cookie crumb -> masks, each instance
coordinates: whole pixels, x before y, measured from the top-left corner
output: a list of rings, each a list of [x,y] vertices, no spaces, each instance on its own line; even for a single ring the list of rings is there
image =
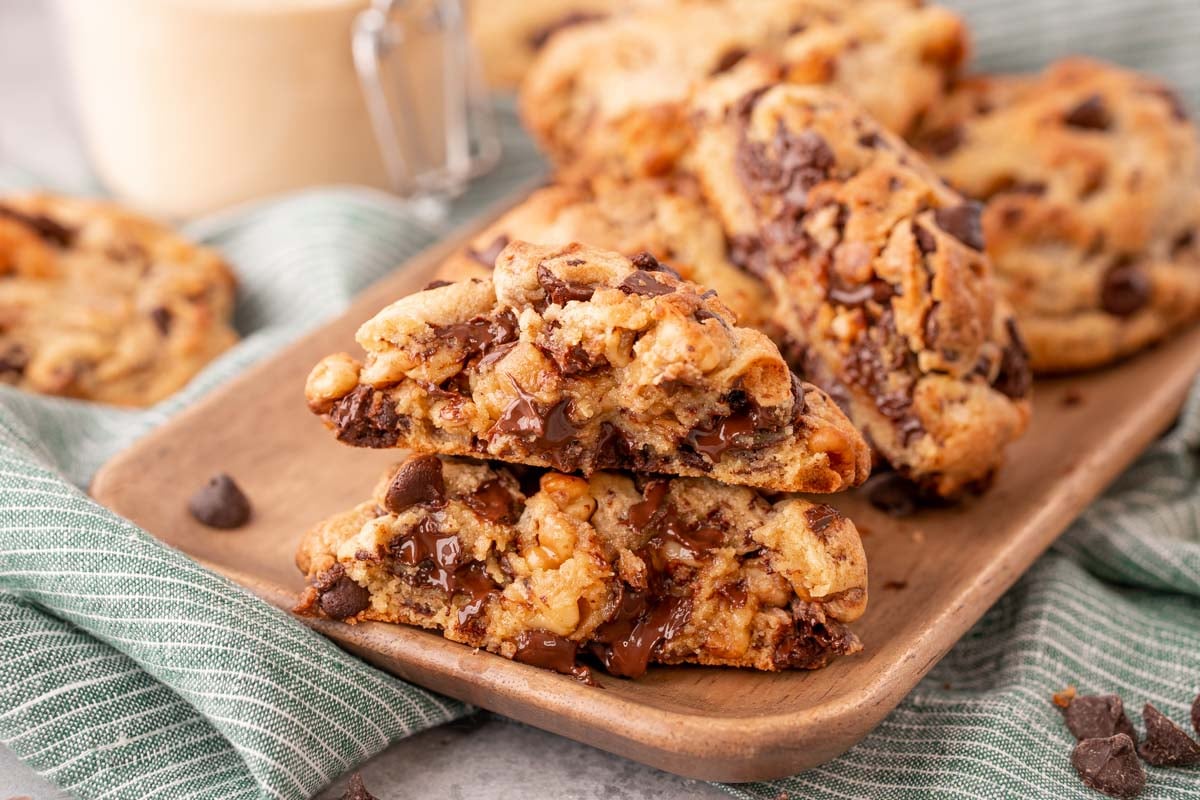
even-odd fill
[[[206,485],[196,492],[188,502],[188,510],[195,519],[209,527],[221,529],[235,529],[245,524],[251,516],[251,508],[248,498],[228,474],[221,473],[210,478]]]
[[[1055,693],[1052,697],[1053,703],[1060,708],[1064,709],[1069,707],[1077,692],[1076,686],[1072,684],[1060,691]]]

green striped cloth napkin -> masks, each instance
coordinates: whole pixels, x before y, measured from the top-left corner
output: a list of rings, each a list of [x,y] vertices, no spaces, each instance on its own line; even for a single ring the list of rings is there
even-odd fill
[[[38,771],[80,798],[304,798],[391,742],[471,710],[378,672],[89,500],[80,489],[104,460],[211,389],[344,306],[355,292],[439,237],[442,231],[387,197],[349,189],[300,194],[195,224],[189,233],[223,250],[238,269],[243,288],[237,322],[246,338],[176,396],[149,410],[131,411],[30,396],[0,386],[0,740]],[[1119,692],[1134,712],[1148,701],[1181,722],[1200,682],[1200,389],[1173,430],[1140,459],[982,620],[877,730],[840,759],[787,780],[722,786],[737,798],[851,798],[1090,798],[1068,763],[1071,739],[1048,695],[1072,682],[1083,692]],[[1131,18],[1130,3],[1056,0],[959,0],[978,25],[985,63],[1022,67],[1061,52],[1087,50],[1120,57],[1128,40],[1141,44],[1125,61],[1168,74],[1200,101],[1194,45],[1182,54],[1144,30],[1161,16],[1159,31],[1200,31],[1200,4],[1193,0],[1147,0]],[[506,164],[452,209],[451,220],[465,219],[542,168],[508,119]],[[1200,797],[1200,770],[1151,768],[1147,799]],[[1041,27],[1032,7],[1072,24]]]

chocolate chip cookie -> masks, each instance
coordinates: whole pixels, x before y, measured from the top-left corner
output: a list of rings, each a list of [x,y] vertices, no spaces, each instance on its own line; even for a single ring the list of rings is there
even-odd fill
[[[761,71],[749,60],[698,93],[694,107],[698,140],[689,161],[726,226],[737,262],[767,282],[777,298],[776,317],[791,339],[790,355],[805,377],[829,391],[892,466],[928,490],[947,497],[984,486],[1000,462],[1006,444],[1021,434],[1028,420],[1030,380],[1025,354],[1012,319],[996,302],[990,264],[983,250],[978,206],[947,188],[913,151],[844,96],[821,87],[761,84]]]
[[[631,258],[578,245],[549,247],[513,242],[497,258],[494,275],[425,290],[394,303],[361,327],[356,338],[367,352],[366,365],[343,353],[325,358],[311,373],[306,388],[308,403],[347,444],[371,447],[405,447],[424,452],[485,457],[569,471],[615,469],[710,477],[723,482],[782,491],[832,492],[861,483],[869,473],[870,455],[861,436],[824,392],[795,378],[775,346],[763,333],[740,327],[714,293],[683,280],[648,253]]]
[[[311,583],[296,610],[346,621],[377,620],[439,629],[449,639],[564,673],[580,673],[577,657],[586,654],[612,674],[636,678],[652,663],[693,663],[773,670],[819,668],[833,656],[857,652],[862,646],[846,625],[861,616],[867,601],[867,574],[863,550],[855,526],[830,507],[795,498],[772,501],[755,491],[699,478],[636,478],[614,473],[597,473],[588,478],[426,455],[413,457],[383,477],[370,500],[315,527],[303,538],[296,561]]]
[[[207,363],[238,340],[231,324],[235,285],[230,269],[214,251],[192,245],[159,224],[107,204],[44,195],[0,198],[0,381],[30,391],[129,406],[149,406],[176,391]]]
[[[770,326],[770,293],[762,282],[730,262],[723,227],[701,198],[695,182],[684,179],[626,181],[595,177],[585,184],[548,186],[535,192],[480,233],[466,248],[446,261],[437,277],[455,281],[465,276],[488,277],[501,250],[509,242],[519,240],[545,245],[564,245],[575,242],[632,256],[645,251],[672,266],[684,279],[717,292],[719,299],[735,313],[738,324],[763,330]]]
[[[1173,92],[1157,80],[1096,61],[1075,58],[1058,62],[1037,76],[987,76],[962,82],[946,105],[930,116],[916,142],[936,170],[963,193],[987,204],[980,222],[1001,289],[1016,309],[1035,371],[1055,372],[1100,366],[1140,350],[1200,316],[1200,166],[1196,131]]]
[[[620,172],[638,176],[668,173],[689,145],[687,98],[697,83],[731,68],[749,52],[768,51],[782,59],[782,78],[794,82],[830,85],[859,99],[891,129],[905,131],[942,96],[944,85],[963,60],[967,47],[962,21],[944,9],[903,0],[757,0],[750,2],[725,1],[702,3],[668,3],[562,31],[551,40],[533,65],[522,88],[521,104],[524,121],[559,168],[573,173]]]

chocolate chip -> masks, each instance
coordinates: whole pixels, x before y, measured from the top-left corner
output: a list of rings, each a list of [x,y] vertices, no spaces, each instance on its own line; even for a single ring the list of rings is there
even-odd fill
[[[362,777],[359,773],[355,773],[351,778],[346,791],[340,800],[378,800],[367,791],[363,783]]]
[[[684,628],[691,616],[692,602],[690,598],[667,596],[653,602],[640,592],[624,590],[614,618],[595,630],[591,648],[609,673],[634,679],[645,673],[650,659],[660,649],[661,645],[670,641]]]
[[[467,255],[477,262],[490,269],[494,269],[496,261],[500,254],[508,244],[510,240],[506,235],[500,234],[488,245],[482,251],[478,251],[472,248],[468,248]]]
[[[549,406],[544,406],[510,377],[510,382],[517,394],[490,429],[488,435],[504,434],[513,435],[524,439],[532,451],[545,457],[555,466],[565,471],[570,471],[574,468],[567,453],[577,441],[579,429],[570,419],[571,402],[569,398],[564,398]]]
[[[516,496],[498,479],[492,479],[482,484],[471,494],[464,498],[465,503],[479,515],[492,522],[500,524],[515,524],[519,518],[522,510],[522,504],[520,498]]]
[[[939,228],[974,250],[982,252],[985,246],[981,222],[982,205],[973,201],[966,201],[957,206],[934,210],[934,219]]]
[[[729,261],[740,269],[750,274],[765,280],[768,276],[769,270],[767,255],[761,239],[757,236],[741,234],[730,236],[727,244]]]
[[[992,385],[996,390],[1010,398],[1019,399],[1027,397],[1032,387],[1032,374],[1028,359],[1028,352],[1013,319],[1009,318],[1005,322],[1008,338],[1002,351],[1000,365]]]
[[[153,309],[150,313],[151,318],[161,335],[165,337],[169,334],[172,320],[172,313],[168,308],[159,306]]]
[[[328,414],[329,421],[335,426],[337,439],[353,446],[383,448],[395,446],[402,431],[408,423],[396,413],[394,406],[383,392],[379,392],[367,385],[359,385],[348,395],[335,403]]]
[[[546,630],[538,629],[522,631],[517,637],[516,650],[513,660],[564,674],[572,674],[575,664],[577,646],[575,642]]]
[[[1111,126],[1112,122],[1103,97],[1097,94],[1089,97],[1067,112],[1063,119],[1064,123],[1072,127],[1080,129],[1102,131],[1106,130]]]
[[[595,290],[594,286],[587,284],[580,284],[566,281],[559,278],[544,265],[539,265],[537,272],[537,279],[539,284],[544,290],[547,304],[565,305],[569,302],[574,301],[586,302],[590,300]]]
[[[1146,732],[1145,741],[1138,747],[1138,752],[1147,763],[1157,766],[1183,766],[1200,763],[1200,745],[1181,728],[1160,712],[1152,705],[1148,703],[1143,707],[1143,720]]]
[[[735,168],[743,185],[754,195],[777,195],[781,201],[781,216],[792,221],[801,216],[807,201],[807,192],[828,177],[836,162],[834,151],[822,136],[811,130],[794,133],[780,123],[770,145],[743,138],[740,142],[736,153]]]
[[[1137,735],[1124,711],[1122,701],[1116,694],[1091,696],[1077,696],[1063,710],[1064,721],[1071,732],[1078,740],[1110,737],[1120,733],[1128,735],[1132,741],[1137,742]]]
[[[5,218],[23,225],[32,230],[44,241],[62,248],[70,247],[74,239],[76,233],[46,215],[25,213],[4,205],[0,205],[0,218]]]
[[[633,294],[643,296],[659,296],[675,292],[675,287],[660,282],[654,278],[650,272],[639,269],[631,273],[623,279],[617,288],[626,294]]]
[[[919,489],[910,481],[897,473],[886,473],[872,480],[868,490],[868,499],[873,507],[894,517],[903,517],[911,515],[919,509]]]
[[[717,75],[725,72],[731,69],[739,63],[748,53],[746,49],[739,47],[734,47],[724,52],[720,57],[711,71],[709,75]]]
[[[826,504],[817,504],[806,510],[805,517],[808,524],[814,533],[821,535],[833,524],[842,519],[841,514],[834,508]]]
[[[1111,796],[1128,800],[1137,796],[1145,786],[1146,778],[1145,772],[1135,752],[1132,740],[1126,734],[1118,734],[1112,737],[1085,739],[1077,744],[1071,755],[1072,764],[1086,786]]]
[[[188,509],[192,516],[206,526],[222,529],[233,529],[244,525],[251,517],[251,507],[247,497],[228,474],[221,473],[211,478],[206,484],[191,497],[188,503]]]
[[[17,343],[11,343],[7,348],[0,352],[0,378],[9,375],[19,377],[23,374],[29,363],[29,355],[23,346]]]
[[[519,337],[519,326],[516,318],[512,311],[507,310],[493,317],[477,316],[465,322],[435,327],[437,337],[450,340],[455,346],[464,351],[464,359],[469,359],[477,354],[487,354],[498,347],[515,342]]]
[[[918,249],[923,255],[928,255],[937,251],[937,247],[936,239],[933,234],[920,225],[914,225],[913,230],[914,236]]]
[[[1102,308],[1109,313],[1121,317],[1132,315],[1145,306],[1151,296],[1151,285],[1148,277],[1139,268],[1125,260],[1121,260],[1106,272],[1102,280],[1100,296]]]
[[[447,286],[452,285],[452,282],[444,280],[438,279],[432,281],[425,285],[422,291],[426,291]]]
[[[965,132],[962,126],[957,125],[926,133],[921,142],[921,148],[939,157],[944,157],[949,155],[959,148],[965,140]]]
[[[384,506],[393,513],[398,514],[417,504],[441,504],[445,502],[445,486],[441,459],[434,455],[422,455],[414,457],[403,463],[393,476],[386,492]]]
[[[347,576],[343,576],[327,589],[321,592],[319,601],[321,609],[329,618],[340,620],[354,616],[368,607],[370,603],[370,592]]]

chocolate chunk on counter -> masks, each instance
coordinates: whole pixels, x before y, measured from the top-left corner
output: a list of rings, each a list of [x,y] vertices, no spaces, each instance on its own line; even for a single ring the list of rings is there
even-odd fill
[[[368,792],[359,773],[355,773],[351,778],[346,791],[340,800],[378,800],[373,795]]]
[[[1147,702],[1143,710],[1143,719],[1146,730],[1146,740],[1138,747],[1138,752],[1147,763],[1157,766],[1183,766],[1200,763],[1200,745],[1181,728]]]
[[[1145,786],[1146,775],[1134,749],[1133,741],[1124,733],[1107,738],[1091,738],[1078,742],[1071,755],[1072,764],[1085,785],[1110,796],[1127,800],[1136,797]]]
[[[251,506],[247,497],[228,474],[222,473],[211,478],[208,483],[193,495],[188,502],[188,509],[192,516],[206,526],[222,529],[233,529],[244,525],[251,517]]]
[[[1137,735],[1124,710],[1122,701],[1118,695],[1076,696],[1063,711],[1064,719],[1068,728],[1077,740],[1110,737],[1122,732],[1136,743]]]
[[[441,462],[436,455],[423,455],[409,459],[395,473],[389,485],[385,498],[385,507],[390,511],[398,514],[412,506],[420,504],[439,504],[445,502],[445,487]]]

